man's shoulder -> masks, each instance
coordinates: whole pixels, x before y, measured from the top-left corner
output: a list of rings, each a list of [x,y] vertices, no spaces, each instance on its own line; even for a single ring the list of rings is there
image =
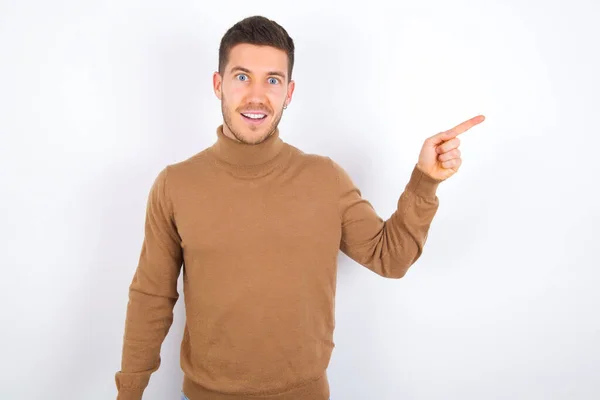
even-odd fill
[[[332,156],[316,153],[306,152],[295,147],[291,146],[293,150],[302,162],[302,166],[312,173],[317,173],[328,179],[333,179],[337,181],[341,179],[349,179],[349,175],[341,163],[339,162]]]
[[[191,168],[196,168],[209,165],[210,164],[209,160],[210,158],[209,154],[210,148],[206,148],[198,152],[179,161],[174,162],[168,165],[167,167],[172,170],[177,171],[185,171]]]
[[[323,154],[315,153],[308,152],[292,145],[288,144],[290,148],[293,155],[300,161],[302,165],[306,167],[310,167],[320,169],[327,171],[331,171],[333,166],[334,162],[329,156]]]
[[[210,175],[211,162],[208,153],[208,149],[204,149],[186,158],[163,165],[159,174],[164,176],[170,186],[176,186],[180,184],[186,184],[191,179],[196,180],[204,174]]]

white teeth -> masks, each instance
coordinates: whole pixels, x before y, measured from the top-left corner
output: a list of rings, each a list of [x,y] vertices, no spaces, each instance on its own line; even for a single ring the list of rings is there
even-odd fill
[[[265,117],[267,115],[263,114],[247,114],[245,113],[241,115],[243,115],[249,118],[254,119],[261,119]]]

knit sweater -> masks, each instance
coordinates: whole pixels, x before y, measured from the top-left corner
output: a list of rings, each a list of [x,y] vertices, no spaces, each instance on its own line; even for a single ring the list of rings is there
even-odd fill
[[[145,233],[138,265],[129,289],[121,368],[115,376],[119,400],[140,400],[152,373],[159,368],[161,346],[173,322],[173,308],[178,298],[177,280],[182,273],[186,319],[180,353],[184,392],[190,400],[328,400],[330,392],[327,371],[333,349],[334,313],[338,254],[340,250],[357,263],[385,278],[401,278],[422,254],[430,226],[438,207],[436,191],[439,183],[414,166],[405,188],[397,200],[397,208],[387,220],[381,219],[343,168],[328,157],[306,153],[282,140],[278,129],[265,141],[257,145],[242,144],[225,136],[220,125],[213,145],[182,161],[165,166],[158,174],[149,192],[145,223]]]

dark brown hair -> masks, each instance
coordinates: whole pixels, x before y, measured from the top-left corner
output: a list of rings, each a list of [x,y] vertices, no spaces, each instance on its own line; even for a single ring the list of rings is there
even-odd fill
[[[219,50],[219,73],[222,75],[229,58],[230,50],[235,46],[242,43],[249,44],[270,46],[285,51],[288,57],[288,80],[291,80],[294,61],[294,55],[295,47],[292,39],[284,28],[276,22],[265,17],[261,16],[251,16],[240,21],[227,30],[221,40]]]

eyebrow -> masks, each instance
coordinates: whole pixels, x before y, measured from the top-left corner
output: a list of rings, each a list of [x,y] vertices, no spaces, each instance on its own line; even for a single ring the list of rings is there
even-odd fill
[[[232,73],[238,71],[251,74],[250,73],[252,72],[248,69],[240,66],[235,66],[229,71]],[[266,74],[272,76],[278,76],[285,80],[286,78],[285,74],[283,72],[277,71],[270,71]]]

